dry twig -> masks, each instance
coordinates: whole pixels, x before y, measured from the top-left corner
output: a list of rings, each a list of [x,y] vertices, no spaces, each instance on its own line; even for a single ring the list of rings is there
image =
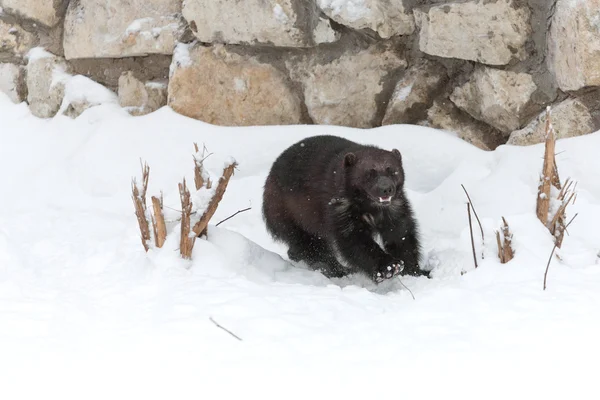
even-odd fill
[[[500,232],[496,231],[496,236],[498,248],[498,256],[502,264],[506,263],[513,259],[514,255],[514,252],[512,248],[512,234],[509,229],[508,223],[504,217],[502,217],[503,222],[502,231],[503,240],[501,241]]]
[[[216,210],[225,192],[230,179],[238,163],[234,162],[233,163],[225,167],[221,178],[220,178],[214,195],[211,199],[206,209],[198,222],[193,226],[193,232],[198,236],[206,235],[206,230],[209,222]]]
[[[539,220],[546,226],[548,226],[548,216],[550,204],[551,186],[553,185],[560,190],[560,181],[558,177],[558,172],[555,160],[555,137],[551,122],[550,107],[547,108],[546,123],[546,135],[545,150],[542,174],[540,181],[536,203],[536,214]]]
[[[472,225],[471,216],[471,204],[467,203],[468,218],[470,231],[471,242],[472,246],[473,256],[475,267],[476,268],[478,267],[476,254],[474,240]]]
[[[140,230],[142,243],[146,253],[149,249],[148,242],[151,240],[149,224],[146,214],[146,193],[148,185],[149,175],[149,167],[145,162],[142,166],[142,186],[141,190],[139,189],[135,178],[132,179],[132,198],[134,205],[136,216]]]
[[[484,231],[480,220],[476,211],[473,203],[464,185],[461,184],[462,187],[465,193],[470,204],[476,219],[480,228],[482,239],[482,259],[485,258],[484,250],[485,246],[485,242]]]
[[[237,211],[237,212],[226,218],[217,223],[215,226],[219,226],[222,223],[230,219],[243,212],[245,212],[251,209],[251,207],[248,207],[248,208],[240,210]]]
[[[190,194],[184,177],[183,183],[179,183],[179,190],[182,208],[181,226],[180,249],[181,256],[185,259],[191,259],[191,256],[195,239],[195,237],[190,235],[190,229],[192,204],[190,198]]]
[[[152,219],[153,229],[156,247],[161,248],[165,242],[167,233],[166,230],[166,226],[162,206],[162,194],[160,199],[154,196],[151,198],[153,206],[153,215]]]
[[[222,326],[218,323],[211,317],[209,317],[210,321],[214,324],[219,328],[230,334],[232,336],[240,341],[242,341],[242,339],[238,336],[226,328]]]

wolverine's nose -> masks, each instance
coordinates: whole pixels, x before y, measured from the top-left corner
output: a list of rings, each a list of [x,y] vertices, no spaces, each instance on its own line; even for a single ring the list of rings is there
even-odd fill
[[[381,177],[378,181],[377,185],[377,189],[380,197],[387,198],[393,196],[395,193],[395,186],[393,181],[389,178],[385,177]]]

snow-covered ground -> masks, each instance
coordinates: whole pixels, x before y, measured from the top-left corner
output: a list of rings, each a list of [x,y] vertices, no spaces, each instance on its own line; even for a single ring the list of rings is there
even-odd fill
[[[0,399],[122,399],[329,398],[598,398],[598,362],[600,350],[600,171],[597,159],[600,133],[557,142],[560,175],[578,181],[578,197],[568,216],[579,213],[550,268],[547,291],[542,290],[543,273],[552,248],[552,238],[535,217],[535,196],[544,147],[504,147],[485,153],[447,133],[417,126],[391,126],[370,130],[317,126],[223,128],[185,118],[166,108],[147,116],[132,118],[113,104],[92,108],[75,120],[64,117],[42,120],[32,117],[24,104],[14,105],[0,93]],[[280,151],[302,137],[325,133],[401,150],[404,156],[408,191],[420,222],[427,261],[434,278],[401,278],[416,299],[395,279],[376,287],[359,276],[333,280],[285,261],[285,248],[269,239],[260,214],[262,188],[268,169]],[[214,175],[221,171],[224,159],[233,156],[240,163],[212,224],[247,206],[253,208],[216,227],[210,225],[208,240],[196,241],[193,263],[179,259],[177,232],[171,233],[164,248],[144,253],[131,201],[131,178],[140,175],[140,157],[151,165],[149,196],[164,192],[166,207],[179,208],[177,184],[184,176],[193,183],[193,142],[204,143],[212,154],[205,164]],[[474,270],[462,183],[468,189],[485,228],[485,247],[476,235],[477,250],[486,254]],[[494,233],[505,216],[514,234],[515,260],[502,266],[497,260]],[[210,318],[240,336],[241,342],[213,324]]]

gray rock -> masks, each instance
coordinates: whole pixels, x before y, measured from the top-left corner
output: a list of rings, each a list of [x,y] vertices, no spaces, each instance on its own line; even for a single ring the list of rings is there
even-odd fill
[[[381,38],[388,38],[398,35],[408,35],[413,33],[415,29],[414,17],[410,11],[404,4],[404,0],[372,0],[350,1],[328,0],[318,0],[318,5],[325,14],[340,24],[348,26],[355,29],[370,29],[378,33]]]
[[[137,116],[148,114],[157,110],[167,104],[167,82],[142,82],[136,78],[132,72],[127,72],[122,75],[119,80],[119,87],[118,91],[119,103],[122,107],[126,108],[130,114]]]
[[[301,0],[203,0],[185,0],[183,7],[183,15],[188,22],[193,33],[201,42],[237,44],[244,43],[264,43],[276,46],[303,47],[314,45],[313,30],[319,20],[314,4]]]
[[[308,56],[299,61],[287,61],[286,64],[290,72],[292,79],[301,83],[304,93],[305,102],[310,116],[315,123],[319,124],[347,126],[361,128],[368,128],[378,125],[377,119],[378,111],[382,102],[378,97],[385,89],[384,82],[397,71],[406,67],[406,61],[394,52],[388,49],[382,49],[374,46],[365,50],[344,52],[340,57],[330,60],[323,60],[315,56]]]
[[[600,0],[575,1],[571,0],[557,0],[548,37],[548,67],[554,74],[560,88],[565,91],[575,91],[587,86],[600,86],[600,25]]]
[[[27,98],[27,90],[25,80],[25,68],[19,65],[4,63],[0,63],[0,92],[4,93],[15,103],[21,103]]]
[[[0,0],[0,6],[9,12],[20,16],[24,18],[30,19],[49,27],[57,25],[61,18],[68,0]]]
[[[536,106],[531,103],[531,96],[537,88],[531,75],[524,73],[519,73],[484,67],[477,67],[469,81],[462,86],[455,89],[450,98],[455,104],[475,118],[489,124],[506,133],[518,129],[531,117],[532,111]]]
[[[13,56],[20,58],[24,57],[29,50],[35,46],[36,42],[36,36],[24,30],[22,27],[15,23],[10,23],[1,19],[0,20],[0,53],[7,53]]]
[[[524,46],[531,33],[531,28],[529,24],[530,12],[527,7],[517,7],[512,0],[479,1],[474,0],[465,2],[450,3],[433,6],[426,12],[417,9],[414,11],[416,23],[419,28],[419,46],[422,51],[428,54],[443,57],[469,60],[491,65],[506,65],[514,58],[523,59],[525,55]]]
[[[455,134],[462,139],[483,150],[493,150],[504,142],[503,135],[498,131],[488,125],[474,119],[460,111],[450,100],[434,100],[433,106],[428,111],[427,115],[428,119],[424,125],[450,132]]]
[[[551,122],[557,139],[579,136],[591,133],[596,129],[593,116],[587,106],[581,101],[577,99],[568,99],[551,107]],[[536,144],[545,142],[546,136],[546,122],[547,118],[546,111],[541,113],[524,128],[520,130],[515,131],[511,134],[507,144],[524,146]]]
[[[422,61],[410,68],[402,79],[397,83],[391,98],[389,101],[386,113],[383,121],[383,125],[408,123],[413,124],[425,118],[427,111],[432,105],[435,94],[447,78],[446,72],[443,66],[437,63],[423,59]]]
[[[54,116],[58,112],[64,97],[65,83],[70,77],[67,64],[64,59],[47,52],[41,48],[34,48],[28,53],[27,76],[28,102],[32,113],[36,116],[42,118],[49,118]]]
[[[65,59],[110,57],[115,58],[134,56],[144,56],[150,54],[172,54],[175,45],[185,31],[185,25],[181,17],[181,0],[79,0],[70,2],[65,19],[64,44]]]
[[[181,114],[213,124],[231,126],[266,125],[284,125],[301,123],[301,103],[299,98],[290,88],[287,77],[271,65],[263,63],[253,56],[244,56],[229,52],[222,44],[211,47],[179,44],[173,58],[172,70],[168,90],[168,104],[172,109]]]

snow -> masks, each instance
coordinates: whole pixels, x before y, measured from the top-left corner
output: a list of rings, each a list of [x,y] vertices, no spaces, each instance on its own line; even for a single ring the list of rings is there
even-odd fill
[[[279,23],[284,24],[288,23],[289,19],[287,15],[283,9],[280,4],[276,4],[273,8],[273,14],[275,18]]]
[[[345,19],[351,22],[357,21],[370,15],[372,11],[369,4],[366,4],[366,0],[319,0],[318,4],[320,8],[324,10],[328,9],[332,11],[332,16],[334,17],[339,15],[343,15]]]
[[[186,43],[177,43],[174,49],[173,60],[170,66],[170,76],[172,76],[176,68],[180,67],[183,68],[190,66],[192,63],[189,52],[190,48],[194,43],[194,42],[188,44]]]
[[[63,78],[65,85],[65,94],[59,112],[62,114],[70,104],[77,103],[83,103],[85,102],[91,105],[108,104],[118,104],[118,98],[116,94],[109,89],[98,83],[82,75],[76,75],[68,78]]]
[[[543,274],[553,245],[551,236],[535,217],[535,201],[543,153],[542,145],[523,147],[502,146],[493,152],[484,152],[445,132],[418,126],[388,126],[367,131],[333,126],[217,127],[175,114],[168,106],[143,117],[132,117],[112,104],[93,107],[74,120],[60,115],[50,120],[34,119],[24,103],[15,105],[0,93],[0,186],[3,190],[0,226],[0,395],[7,399],[149,399],[246,398],[253,392],[264,398],[436,398],[443,397],[482,398],[597,398],[595,362],[600,355],[600,228],[600,168],[596,167],[600,133],[557,141],[557,160],[561,177],[577,181],[578,201],[568,209],[568,217],[579,213],[550,267],[547,291],[542,290]],[[333,134],[403,152],[407,190],[420,222],[427,267],[433,268],[432,279],[405,277],[376,286],[360,275],[335,280],[286,261],[285,248],[268,237],[261,216],[262,185],[272,162],[291,143],[314,134]],[[196,240],[192,262],[178,258],[178,183],[183,177],[193,187],[193,143],[205,144],[211,155],[203,162],[213,178],[232,156],[239,164],[204,238]],[[164,248],[143,252],[131,200],[131,178],[140,176],[140,158],[151,166],[147,199],[163,191],[169,234]],[[474,270],[462,183],[467,188],[485,229],[485,245],[475,236],[476,253],[486,253]],[[494,235],[504,215],[513,235],[515,258],[504,266],[497,261]],[[253,207],[216,227],[217,222],[246,207]],[[241,342],[214,324],[210,318],[240,337]]]
[[[412,84],[402,87],[402,88],[396,92],[394,97],[394,101],[399,102],[405,101],[408,97],[412,91],[413,86]]]

